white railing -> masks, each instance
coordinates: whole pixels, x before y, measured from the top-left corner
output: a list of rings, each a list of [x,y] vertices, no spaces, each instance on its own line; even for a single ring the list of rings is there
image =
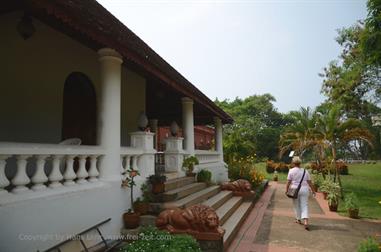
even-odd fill
[[[214,151],[199,150],[195,150],[195,155],[198,159],[200,164],[212,163],[219,162],[220,158],[219,160],[220,155],[218,152]]]
[[[143,150],[137,148],[129,147],[121,147],[121,173],[124,179],[128,171],[131,167],[134,170],[139,170],[138,165],[137,166],[139,156],[143,154]]]
[[[99,172],[97,161],[99,157],[103,155],[103,150],[97,146],[74,146],[50,144],[18,143],[4,142],[0,142],[0,194],[8,193],[15,194],[37,191],[48,190],[53,190],[64,186],[69,187],[78,184],[92,183],[98,180]],[[8,180],[7,173],[13,174],[12,178]]]

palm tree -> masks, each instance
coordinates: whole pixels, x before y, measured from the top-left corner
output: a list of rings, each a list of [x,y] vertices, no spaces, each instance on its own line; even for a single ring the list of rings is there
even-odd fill
[[[336,165],[337,153],[338,148],[347,144],[351,141],[357,140],[361,140],[366,142],[372,147],[373,136],[368,129],[364,126],[360,120],[352,118],[344,118],[342,115],[341,105],[332,105],[331,107],[322,111],[317,111],[316,116],[316,125],[315,129],[320,143],[324,144],[324,148],[329,148],[332,156],[332,160],[331,164],[333,164],[335,168],[335,179],[337,178],[341,188],[342,186],[340,174]],[[341,190],[341,195],[343,198],[342,188]]]
[[[280,151],[280,156],[282,156],[286,151],[290,150],[294,150],[298,155],[303,156],[305,151],[313,147],[316,143],[316,134],[315,130],[316,118],[315,112],[308,107],[307,108],[301,107],[299,111],[294,111],[290,113],[291,117],[295,123],[287,128],[286,127],[285,131],[281,134],[279,143]]]

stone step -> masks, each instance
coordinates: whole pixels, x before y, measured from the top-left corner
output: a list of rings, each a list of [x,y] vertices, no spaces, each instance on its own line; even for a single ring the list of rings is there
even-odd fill
[[[179,176],[178,172],[164,172],[163,175],[165,175],[168,181],[169,180],[170,180],[178,178]]]
[[[225,230],[225,233],[223,238],[224,246],[226,249],[236,234],[252,208],[254,206],[253,202],[248,201],[250,202],[243,202],[238,208],[226,221],[222,226]]]
[[[232,191],[228,191],[224,190],[226,191],[221,191],[217,194],[209,199],[201,203],[204,205],[211,207],[216,210],[218,208],[222,205],[233,196],[233,195]]]
[[[179,188],[184,186],[195,182],[195,178],[193,177],[182,177],[178,178],[172,179],[166,181],[165,184],[165,190],[166,192],[172,190]]]
[[[238,196],[234,196],[227,201],[221,206],[216,210],[216,212],[218,216],[220,221],[220,225],[223,225],[230,216],[238,209],[241,204],[243,200],[243,197]]]
[[[217,194],[220,190],[220,185],[215,185],[217,186],[211,186],[206,188],[202,190],[189,195],[186,197],[175,201],[169,202],[167,202],[163,204],[163,208],[168,209],[168,208],[179,207],[181,208],[191,206],[202,202],[212,197]]]
[[[206,183],[200,183],[196,182],[198,183],[194,183],[183,186],[179,188],[174,189],[163,193],[162,196],[164,202],[178,200],[185,197],[189,195],[197,192],[207,187]]]

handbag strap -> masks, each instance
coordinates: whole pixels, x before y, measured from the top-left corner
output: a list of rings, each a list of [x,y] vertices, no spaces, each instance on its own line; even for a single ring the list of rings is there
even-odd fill
[[[304,178],[306,170],[304,169],[303,175],[298,186],[297,191],[299,191],[301,187],[302,182]]]

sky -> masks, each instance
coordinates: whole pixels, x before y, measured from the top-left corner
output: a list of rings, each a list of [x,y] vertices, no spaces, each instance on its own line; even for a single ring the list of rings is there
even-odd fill
[[[318,75],[330,61],[336,59],[341,50],[335,40],[337,29],[350,26],[360,19],[364,19],[367,13],[365,0],[225,0],[213,1],[179,0],[175,1],[163,0],[97,0],[108,10],[143,40],[172,66],[212,100],[216,98],[233,100],[237,97],[242,98],[257,94],[270,93],[276,98],[275,107],[283,113],[293,110],[297,110],[302,106],[315,107],[326,98],[320,93],[322,80]]]

